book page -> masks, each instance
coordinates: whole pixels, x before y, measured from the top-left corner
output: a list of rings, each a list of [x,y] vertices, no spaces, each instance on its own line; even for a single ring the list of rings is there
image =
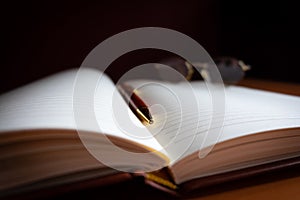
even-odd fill
[[[0,134],[8,131],[12,131],[36,129],[69,129],[89,131],[111,135],[119,137],[133,141],[159,151],[162,149],[160,145],[155,139],[130,110],[118,92],[113,82],[105,75],[99,80],[102,73],[94,69],[84,69],[82,77],[83,83],[82,87],[88,88],[89,84],[98,81],[98,86],[92,95],[93,98],[91,102],[87,102],[83,95],[86,94],[77,94],[74,98],[74,86],[77,70],[75,69],[59,73],[27,85],[7,93],[0,96]],[[113,103],[118,105],[116,109],[120,109],[120,112],[125,112],[128,120],[124,123],[120,125],[116,121],[115,116],[118,110],[114,113],[112,109]],[[95,120],[92,119],[84,112],[90,108],[92,109]],[[134,137],[130,134],[142,135],[144,137]],[[131,131],[139,131],[136,133],[128,133]],[[81,112],[77,116],[75,112]]]
[[[220,98],[219,101],[225,101],[225,105],[224,112],[220,111],[213,111],[211,96],[204,82],[198,81],[190,83],[171,83],[144,81],[132,81],[131,84],[140,90],[140,95],[150,106],[150,111],[154,119],[154,124],[148,128],[155,136],[168,153],[172,164],[184,157],[198,150],[224,141],[243,136],[271,130],[287,128],[300,127],[300,99],[299,97],[234,86],[225,86],[225,99]],[[208,132],[210,134],[217,134],[213,137],[207,137]],[[222,123],[211,123],[214,116],[214,122],[220,121]],[[214,138],[212,141],[208,138]]]

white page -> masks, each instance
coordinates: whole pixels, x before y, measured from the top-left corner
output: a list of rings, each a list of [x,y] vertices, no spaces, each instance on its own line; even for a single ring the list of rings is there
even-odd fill
[[[76,129],[108,134],[134,141],[159,151],[162,150],[160,145],[130,110],[118,92],[115,92],[115,86],[111,80],[105,75],[97,84],[104,87],[98,87],[94,93],[93,106],[88,103],[84,97],[82,98],[73,99],[74,89],[74,81],[78,70],[74,69],[59,73],[35,82],[7,93],[0,96],[0,134],[8,131],[12,131],[34,129]],[[102,73],[93,69],[85,69],[82,74],[82,79],[85,85],[81,86],[88,88],[90,83],[97,81]],[[114,118],[115,117],[112,111],[112,103],[118,104],[118,108],[126,112],[126,117],[130,119],[127,124],[122,124],[123,127],[118,126]],[[91,123],[92,120],[85,115],[85,109],[92,107],[97,123]],[[78,110],[81,110],[83,114],[79,118],[80,123],[75,123],[74,116],[74,105],[76,105]],[[144,136],[142,137],[135,137],[129,134],[134,134]],[[123,130],[133,131],[133,133],[127,133]]]
[[[225,117],[223,119],[222,110],[217,111],[216,120],[224,120],[223,127],[216,127],[215,124],[210,124],[212,115],[212,102],[210,94],[204,82],[197,81],[190,84],[186,83],[175,84],[159,82],[143,81],[133,81],[129,83],[141,91],[139,95],[151,106],[150,111],[153,115],[154,121],[154,125],[149,127],[150,132],[154,133],[157,139],[167,151],[172,163],[200,149],[208,130],[210,130],[209,134],[216,134],[211,141],[207,139],[202,147],[207,147],[216,143],[238,137],[265,131],[287,128],[300,127],[300,98],[298,97],[235,86],[229,86],[225,88],[226,105],[225,108]]]

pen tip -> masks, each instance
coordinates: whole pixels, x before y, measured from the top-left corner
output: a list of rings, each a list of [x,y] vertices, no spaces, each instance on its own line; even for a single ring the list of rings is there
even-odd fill
[[[139,117],[142,122],[146,122],[148,124],[153,124],[154,122],[151,116],[148,111],[148,109],[144,110],[146,109],[137,109],[136,111],[138,114],[138,119]],[[142,110],[145,112],[140,111]]]
[[[153,119],[149,119],[149,124],[153,124],[154,123]]]

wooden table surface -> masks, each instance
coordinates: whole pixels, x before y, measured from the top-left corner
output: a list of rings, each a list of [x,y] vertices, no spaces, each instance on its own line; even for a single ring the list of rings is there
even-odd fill
[[[292,83],[281,82],[271,81],[267,81],[256,79],[245,79],[238,85],[254,88],[259,89],[272,91],[281,93],[295,95],[300,96],[300,84]]]
[[[300,176],[295,176],[297,177],[292,177],[267,183],[250,186],[234,190],[227,191],[200,197],[193,198],[191,199],[212,200],[243,200],[266,199],[273,199],[271,200],[278,199],[300,199]]]

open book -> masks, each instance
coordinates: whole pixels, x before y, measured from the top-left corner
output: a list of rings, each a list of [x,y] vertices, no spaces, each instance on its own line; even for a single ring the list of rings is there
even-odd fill
[[[77,70],[71,70],[59,73],[4,94],[0,98],[0,190],[2,195],[7,195],[76,182],[96,177],[105,177],[116,174],[120,171],[125,171],[131,173],[141,173],[146,172],[146,177],[175,190],[186,183],[197,179],[239,170],[293,158],[300,156],[300,97],[234,86],[225,86],[224,112],[213,112],[209,93],[204,82],[198,81],[190,83],[165,83],[157,81],[145,85],[145,80],[130,81],[129,84],[136,88],[143,86],[140,96],[148,105],[154,120],[153,124],[144,126],[131,111],[108,76],[94,69],[84,69],[81,78],[86,85],[96,81],[101,86],[94,89],[92,102],[86,101],[85,94],[81,94],[74,90]],[[154,172],[162,168],[167,169],[168,179]],[[199,152],[214,146],[206,156],[201,157]],[[217,134],[213,141],[207,141],[208,133]],[[193,100],[189,95],[188,90],[193,91]],[[91,115],[84,112],[89,109],[93,111]],[[179,106],[177,99],[182,99]],[[218,130],[216,133],[208,130]],[[214,113],[215,120],[211,120]],[[126,157],[129,151],[130,156]]]

